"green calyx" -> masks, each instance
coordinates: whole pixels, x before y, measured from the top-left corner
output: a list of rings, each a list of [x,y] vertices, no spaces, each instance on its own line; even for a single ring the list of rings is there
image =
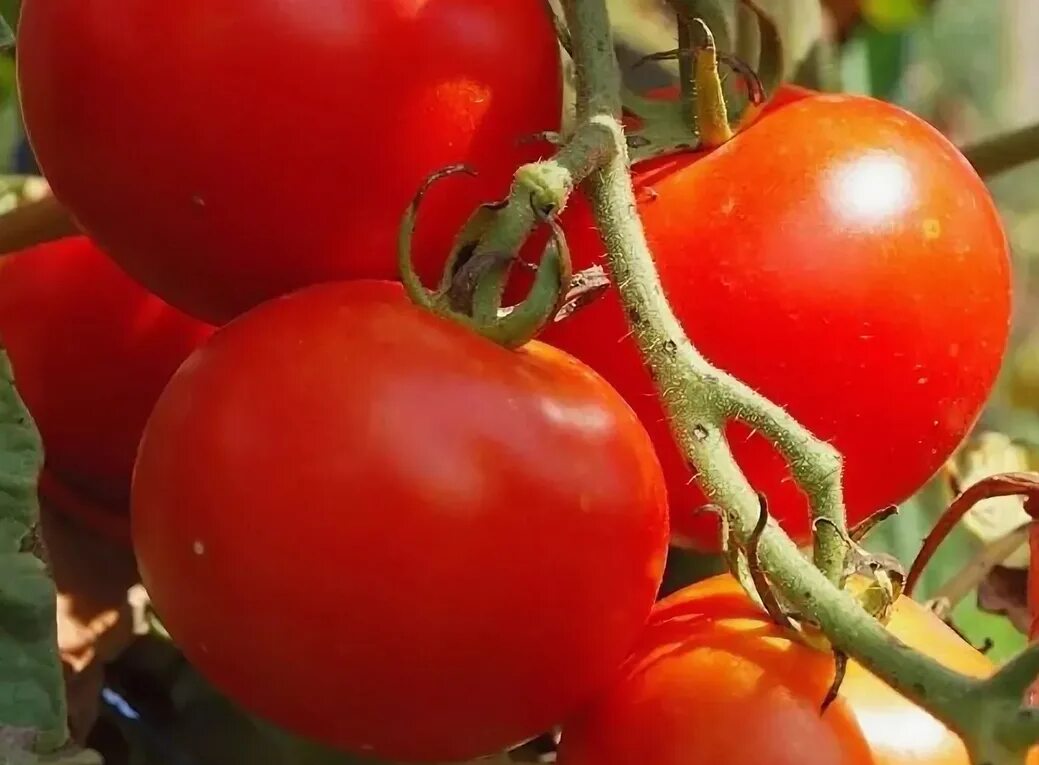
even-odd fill
[[[493,341],[508,348],[517,348],[527,343],[553,320],[564,303],[573,276],[570,254],[562,231],[554,217],[557,207],[550,189],[546,188],[539,193],[539,186],[532,181],[529,197],[530,214],[538,221],[549,227],[552,235],[537,267],[521,261],[518,250],[497,248],[484,239],[495,226],[506,203],[486,204],[477,209],[459,233],[448,256],[443,275],[437,288],[433,291],[423,284],[414,267],[412,256],[412,243],[422,200],[431,186],[443,178],[460,173],[474,175],[472,170],[464,166],[452,166],[436,173],[427,180],[410,205],[401,223],[398,241],[398,265],[402,282],[412,302],[438,315],[461,323]],[[512,269],[517,265],[535,270],[533,283],[525,298],[518,304],[510,306],[503,305],[505,287]]]
[[[747,0],[722,5],[712,0],[668,0],[676,14],[679,37],[678,48],[645,56],[639,65],[652,61],[678,61],[679,89],[675,99],[650,99],[628,91],[623,92],[624,110],[639,119],[640,127],[627,131],[630,157],[635,162],[682,152],[713,148],[724,143],[756,120],[767,101],[783,80],[784,52],[776,23],[754,3]],[[721,65],[736,75],[727,81],[721,76]],[[728,81],[742,85],[742,93],[726,86]]]

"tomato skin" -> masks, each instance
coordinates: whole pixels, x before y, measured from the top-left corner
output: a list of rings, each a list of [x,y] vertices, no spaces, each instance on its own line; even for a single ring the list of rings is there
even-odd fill
[[[137,446],[152,407],[175,370],[212,331],[211,327],[176,311],[132,281],[86,237],[79,236],[48,243],[5,257],[0,264],[0,339],[10,358],[18,390],[40,431],[48,463],[40,491],[63,510],[116,537],[127,528],[130,482]],[[101,517],[106,511],[117,517],[106,521]]]
[[[344,278],[397,278],[395,247],[399,219],[426,176],[446,165],[465,162],[480,172],[480,178],[447,180],[429,195],[415,249],[420,269],[427,277],[437,276],[456,232],[478,203],[505,196],[514,169],[547,149],[518,142],[529,134],[558,129],[561,111],[561,79],[557,41],[541,2],[488,3],[483,0],[312,0],[227,0],[217,3],[155,3],[151,0],[25,0],[20,14],[18,57],[22,107],[31,143],[55,193],[93,237],[140,282],[184,311],[219,324],[264,300],[308,284]]]
[[[1039,640],[1039,564],[1030,564],[1027,585],[1027,597],[1032,620],[1029,632],[1029,638],[1034,642]],[[1029,545],[1030,561],[1039,561],[1039,524],[1033,524],[1029,536]],[[1039,702],[1039,682],[1037,682],[1036,695]]]
[[[628,765],[634,762],[674,765],[703,762],[715,765],[742,765],[753,762],[781,765],[966,765],[970,761],[958,736],[852,661],[837,702],[821,717],[818,710],[833,678],[833,658],[790,640],[742,592],[731,576],[722,575],[682,590],[658,604],[638,648],[629,659],[618,683],[563,728],[559,765]],[[905,597],[897,602],[889,628],[900,639],[952,669],[978,678],[993,672],[992,664],[927,610]]]
[[[359,281],[316,286],[265,304],[228,325],[182,367],[158,402],[143,438],[133,484],[133,533],[142,577],[166,625],[188,658],[218,687],[258,715],[318,741],[390,760],[455,761],[493,752],[537,734],[564,717],[609,679],[639,636],[661,580],[668,536],[666,498],[660,469],[646,432],[621,398],[584,365],[539,342],[513,353],[408,303],[399,284]]]
[[[666,294],[689,336],[709,360],[781,405],[819,437],[834,444],[845,456],[844,485],[849,521],[855,523],[911,495],[940,467],[973,425],[991,389],[1006,347],[1010,313],[1010,268],[1007,244],[997,211],[982,181],[952,145],[924,122],[894,106],[863,97],[816,95],[777,107],[727,145],[711,153],[664,158],[635,167],[640,212]],[[669,483],[673,528],[679,540],[702,549],[718,549],[717,519],[692,512],[706,502],[672,437],[614,291],[546,332],[542,339],[589,363],[625,396],[652,435]],[[767,495],[772,512],[801,543],[810,537],[806,500],[772,446],[740,424],[729,428],[734,453],[754,487]],[[586,204],[579,200],[566,214],[565,228],[578,269],[602,261],[602,247]]]

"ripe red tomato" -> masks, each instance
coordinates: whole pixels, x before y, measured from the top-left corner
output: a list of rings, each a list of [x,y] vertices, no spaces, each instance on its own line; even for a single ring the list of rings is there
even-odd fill
[[[1032,526],[1029,539],[1029,571],[1027,587],[1028,604],[1032,619],[1029,631],[1029,636],[1032,641],[1039,641],[1039,523]],[[1039,681],[1037,681],[1037,700],[1039,700]]]
[[[1027,601],[1031,618],[1028,636],[1033,643],[1039,641],[1039,524],[1034,524],[1030,532],[1029,539],[1029,566],[1027,584]],[[1032,705],[1039,705],[1039,677],[1028,692],[1027,698]]]
[[[265,304],[225,327],[181,368],[159,401],[143,437],[134,478],[132,506],[135,547],[145,583],[170,633],[201,672],[237,702],[288,729],[332,745],[390,760],[456,761],[493,752],[535,735],[567,715],[613,675],[645,623],[661,578],[668,535],[666,496],[658,462],[646,433],[624,401],[598,376],[562,352],[535,342],[514,353],[410,304],[397,283],[360,281],[317,286]]]
[[[996,377],[1006,344],[1010,312],[1010,270],[1007,244],[997,211],[982,181],[955,148],[924,122],[894,106],[863,97],[815,95],[776,107],[727,145],[711,153],[674,156],[638,165],[635,175],[640,211],[664,288],[687,333],[709,359],[787,409],[819,437],[833,443],[845,456],[844,486],[849,520],[854,523],[912,494],[939,468],[973,425]],[[673,440],[614,291],[568,320],[549,328],[542,338],[588,363],[624,395],[652,435],[668,480],[674,532],[698,548],[717,549],[717,521],[709,514],[692,512],[706,501]],[[772,512],[798,541],[809,539],[807,503],[780,456],[763,437],[737,424],[729,428],[733,450],[755,488],[767,494]],[[577,268],[601,259],[602,247],[585,204],[578,203],[567,214],[566,228]]]
[[[342,278],[396,278],[395,246],[398,221],[425,177],[448,164],[464,162],[480,171],[480,178],[446,181],[430,194],[416,250],[421,272],[431,277],[442,264],[455,233],[478,203],[505,196],[512,173],[522,162],[537,158],[540,148],[519,143],[526,135],[558,128],[562,108],[558,44],[541,0],[489,3],[484,0],[227,0],[187,4],[146,0],[25,0],[22,5],[18,44],[20,94],[30,140],[54,192],[84,227],[132,276],[176,306],[209,321],[222,322],[264,300],[308,284]]]
[[[46,454],[46,469],[40,492],[61,510],[77,516],[103,531],[128,537],[128,505],[131,475],[139,439],[154,403],[177,367],[212,331],[211,327],[176,311],[132,281],[86,237],[70,237],[5,257],[0,265],[0,339],[10,358],[17,388],[40,431]]]
[[[695,763],[734,765],[766,761],[770,765],[965,765],[970,761],[960,739],[927,713],[852,661],[838,699],[821,717],[819,709],[833,678],[834,667],[832,657],[791,640],[748,599],[728,575],[703,581],[658,603],[639,645],[612,689],[564,727],[558,765],[628,765],[639,762],[667,765]],[[928,611],[906,597],[897,602],[889,627],[898,638],[949,668],[971,676],[984,677],[993,672],[992,664]]]

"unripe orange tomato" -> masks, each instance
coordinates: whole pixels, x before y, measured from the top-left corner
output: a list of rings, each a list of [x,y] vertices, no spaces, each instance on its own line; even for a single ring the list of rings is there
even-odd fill
[[[710,579],[678,592],[658,604],[638,648],[629,659],[619,680],[596,702],[564,726],[558,765],[629,765],[640,762],[667,765],[706,763],[714,765],[970,765],[961,740],[921,708],[917,707],[853,661],[849,665],[838,700],[821,716],[820,706],[834,677],[833,657],[793,641],[747,598],[733,579],[727,575]],[[903,596],[895,605],[889,628],[896,637],[954,671],[984,678],[994,671],[990,662],[923,607]]]

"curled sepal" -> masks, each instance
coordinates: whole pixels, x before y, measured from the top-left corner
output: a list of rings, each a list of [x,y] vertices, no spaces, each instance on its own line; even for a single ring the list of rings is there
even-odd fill
[[[472,261],[482,238],[492,225],[498,211],[504,208],[505,203],[490,203],[481,205],[470,217],[456,237],[447,261],[438,289],[440,293],[446,293],[452,290],[458,290],[460,277],[467,269],[472,273],[481,270],[485,272],[490,264],[484,264],[479,267]],[[457,309],[468,313],[470,309],[464,308]]]
[[[573,273],[570,251],[563,232],[553,215],[545,213],[533,204],[537,218],[550,228],[551,238],[544,252],[535,274],[533,285],[525,299],[516,306],[499,310],[497,320],[490,326],[494,329],[483,333],[506,347],[516,347],[532,339],[554,320],[570,289]]]
[[[699,131],[701,148],[709,149],[720,146],[732,139],[734,132],[729,122],[729,111],[726,101],[720,73],[718,52],[715,40],[710,28],[702,19],[679,19],[680,28],[698,28],[703,40],[701,44],[695,46],[693,58],[691,92],[695,107],[696,120]]]
[[[758,549],[760,539],[768,525],[770,518],[766,497],[759,492],[759,519],[751,536],[746,548],[747,563],[753,583],[762,604],[772,619],[779,625],[790,629],[794,627],[778,597],[775,593],[759,560]]]
[[[545,210],[532,196],[531,207],[534,217],[549,227],[552,237],[537,267],[523,263],[516,253],[497,251],[483,247],[483,240],[507,206],[505,202],[482,205],[469,219],[456,238],[437,290],[432,290],[424,285],[414,266],[412,255],[412,245],[421,204],[430,187],[441,179],[461,173],[476,175],[465,165],[454,165],[432,174],[419,190],[403,216],[398,233],[398,265],[401,280],[410,299],[419,306],[436,314],[462,323],[491,340],[510,348],[519,347],[532,339],[555,318],[570,289],[573,275],[570,253],[563,233],[554,216],[555,210]],[[535,271],[533,284],[525,298],[516,306],[502,307],[504,288],[511,269],[518,263]]]
[[[759,4],[750,0],[740,0],[740,6],[747,11],[743,18],[750,18],[754,23],[740,23],[740,34],[737,44],[736,59],[746,63],[752,70],[759,92],[748,91],[748,103],[736,123],[734,130],[739,133],[755,122],[760,115],[769,98],[774,95],[784,79],[785,55],[779,26],[773,18],[761,8]]]
[[[632,160],[638,161],[685,151],[715,148],[727,142],[738,132],[756,119],[767,100],[766,88],[754,68],[740,57],[720,50],[711,27],[700,17],[690,17],[680,12],[678,17],[679,45],[677,49],[651,54],[639,62],[677,59],[680,65],[681,85],[677,102],[646,98],[629,92],[625,94],[624,103],[627,112],[637,118],[639,124],[628,131],[628,142]],[[722,64],[734,73],[745,94],[746,105],[737,120],[730,120],[730,96],[726,94],[720,68]]]
[[[408,295],[416,304],[433,311],[437,295],[425,286],[415,269],[412,255],[414,235],[420,208],[426,194],[432,186],[442,179],[459,174],[475,175],[475,171],[465,165],[458,164],[446,167],[430,175],[425,181],[413,198],[402,219],[398,232],[398,269],[400,278]]]

